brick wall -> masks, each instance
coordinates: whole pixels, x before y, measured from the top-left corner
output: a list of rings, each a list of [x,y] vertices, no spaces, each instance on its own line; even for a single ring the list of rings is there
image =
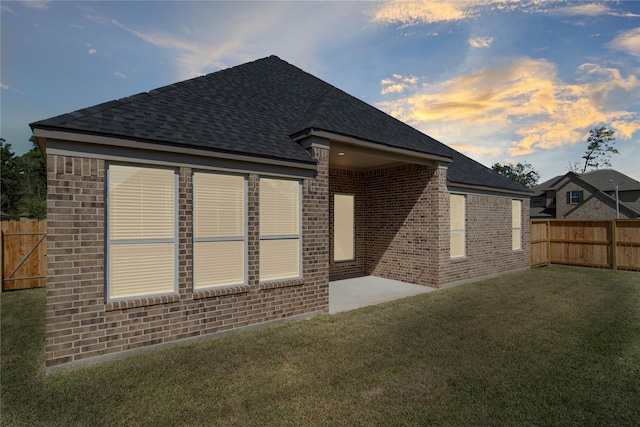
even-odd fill
[[[467,257],[451,261],[449,250],[450,241],[449,228],[449,195],[446,179],[446,167],[432,168],[420,165],[405,164],[395,167],[363,172],[336,170],[331,170],[330,189],[329,193],[331,201],[335,193],[356,194],[356,261],[341,263],[330,262],[330,280],[367,275],[371,275],[434,287],[511,270],[529,267],[529,246],[525,243],[522,250],[512,252],[511,229],[511,197],[467,194],[466,229]],[[523,242],[529,242],[529,200],[523,200],[522,208]],[[330,243],[333,244],[333,223],[330,221]]]
[[[526,268],[530,266],[530,249],[528,244],[530,237],[529,200],[522,200],[521,222],[522,226],[522,249],[514,251],[512,249],[512,197],[507,197],[466,193],[466,257],[458,259],[451,259],[448,255],[443,267],[442,285],[475,278],[493,275],[497,273]]]
[[[437,286],[438,280],[439,249],[442,244],[440,237],[442,225],[440,209],[442,205],[439,195],[444,188],[444,175],[439,173],[439,169],[419,165],[410,164],[368,172],[366,177],[367,185],[366,274],[423,285]]]
[[[259,218],[258,176],[250,173],[248,180],[248,283],[243,286],[193,293],[192,286],[192,169],[183,167],[179,168],[179,208],[178,281],[179,291],[177,295],[104,303],[104,212],[104,187],[105,165],[102,160],[56,155],[48,155],[48,223],[46,325],[46,364],[50,368],[108,354],[210,334],[243,326],[311,313],[328,311],[328,153],[326,149],[314,148],[318,161],[318,173],[316,179],[303,180],[303,279],[260,284],[258,276]]]

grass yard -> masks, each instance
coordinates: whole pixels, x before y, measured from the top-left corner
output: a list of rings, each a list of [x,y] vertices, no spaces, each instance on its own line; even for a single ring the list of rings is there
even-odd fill
[[[3,425],[138,425],[161,426],[196,425],[493,425],[640,425],[640,274],[556,267],[545,267],[344,313],[266,329],[238,333],[190,345],[183,345],[122,360],[44,376],[44,289],[10,292],[1,295],[1,419]]]

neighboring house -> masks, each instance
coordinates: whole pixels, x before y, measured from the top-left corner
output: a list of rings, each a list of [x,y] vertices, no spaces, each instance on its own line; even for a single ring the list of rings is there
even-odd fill
[[[616,185],[618,189],[618,206],[620,218],[635,218],[640,217],[640,182],[612,169],[602,169],[580,174],[569,172],[564,175],[555,177],[532,188],[533,194],[531,201],[530,214],[532,219],[616,219]]]
[[[94,361],[134,349],[200,337],[240,327],[328,312],[329,280],[371,275],[436,287],[529,267],[529,190],[388,115],[274,56],[31,124],[35,136],[48,161],[48,254],[46,363],[49,369]]]

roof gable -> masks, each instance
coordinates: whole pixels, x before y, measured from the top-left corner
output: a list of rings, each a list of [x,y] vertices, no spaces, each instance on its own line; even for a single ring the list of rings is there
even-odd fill
[[[521,192],[528,191],[525,187],[504,177],[406,124],[288,63],[274,56],[262,59],[125,98],[37,122],[31,124],[32,130],[37,128],[115,137],[127,140],[145,141],[161,144],[198,148],[225,153],[234,153],[306,163],[314,163],[315,159],[291,137],[308,129],[318,129],[383,145],[452,159],[446,178],[455,183],[484,186]]]

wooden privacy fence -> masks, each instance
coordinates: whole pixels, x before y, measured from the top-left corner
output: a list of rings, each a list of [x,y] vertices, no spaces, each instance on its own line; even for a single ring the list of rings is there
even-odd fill
[[[2,291],[32,288],[45,286],[46,268],[46,221],[28,220],[19,221],[2,221],[0,229],[0,252],[2,280]]]
[[[640,219],[625,219],[623,220],[534,220],[531,224],[531,267],[550,264],[559,264],[605,268],[616,270],[640,271]]]

